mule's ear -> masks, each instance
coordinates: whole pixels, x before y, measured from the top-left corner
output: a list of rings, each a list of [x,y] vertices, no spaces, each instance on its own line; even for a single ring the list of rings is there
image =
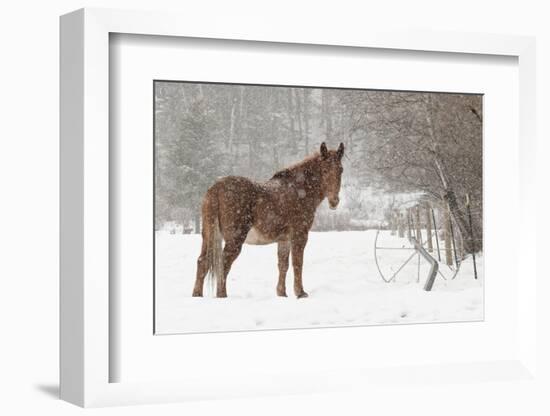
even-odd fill
[[[320,153],[323,159],[327,158],[328,156],[328,150],[326,145],[325,142],[323,142],[320,147]]]
[[[341,142],[337,150],[337,154],[339,159],[341,160],[344,154],[344,144],[342,143]]]

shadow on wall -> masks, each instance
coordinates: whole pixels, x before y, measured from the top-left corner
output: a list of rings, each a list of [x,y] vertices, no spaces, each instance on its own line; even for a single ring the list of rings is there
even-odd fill
[[[37,390],[50,397],[55,399],[59,399],[59,385],[57,384],[38,384],[40,385],[35,385],[36,390]]]

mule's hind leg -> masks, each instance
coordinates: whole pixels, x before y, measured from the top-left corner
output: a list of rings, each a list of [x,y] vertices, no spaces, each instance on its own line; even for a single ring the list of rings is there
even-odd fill
[[[225,245],[223,251],[223,269],[224,267],[223,279],[218,283],[217,288],[217,297],[222,298],[227,297],[226,284],[227,277],[233,263],[240,253],[248,231],[243,230],[240,232],[231,233],[231,238],[226,240]]]
[[[289,267],[290,241],[278,241],[278,263],[279,275],[277,287],[277,295],[279,296],[286,297],[286,275]]]
[[[192,296],[197,297],[203,297],[203,291],[204,281],[205,277],[208,272],[210,266],[209,261],[207,247],[207,241],[206,236],[203,235],[202,247],[200,255],[197,261],[197,268],[196,279],[194,288]]]

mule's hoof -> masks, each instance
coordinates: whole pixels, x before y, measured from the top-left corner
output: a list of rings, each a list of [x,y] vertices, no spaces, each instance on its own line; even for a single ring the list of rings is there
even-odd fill
[[[192,297],[201,297],[203,296],[201,292],[195,291],[193,291]]]
[[[303,291],[299,294],[297,294],[297,297],[298,299],[303,298],[307,298],[309,295],[304,291]]]
[[[227,298],[227,293],[218,293],[217,296],[217,298]]]
[[[286,291],[277,291],[277,296],[282,297],[287,297]]]

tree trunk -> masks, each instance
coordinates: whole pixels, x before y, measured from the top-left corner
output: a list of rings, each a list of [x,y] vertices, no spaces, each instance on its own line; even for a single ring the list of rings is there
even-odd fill
[[[234,132],[235,124],[235,112],[237,104],[237,100],[233,99],[230,116],[229,137],[228,149],[230,153],[232,153],[233,147]]]
[[[480,241],[476,240],[465,218],[465,215],[460,210],[457,203],[455,194],[444,165],[439,155],[438,141],[436,135],[436,130],[432,116],[433,104],[431,94],[426,94],[425,116],[428,127],[429,136],[431,139],[431,148],[433,155],[433,162],[443,189],[443,198],[447,203],[449,210],[457,225],[462,236],[464,236],[464,248],[467,253],[474,253],[481,250],[481,246]]]
[[[330,111],[330,94],[329,90],[323,89],[321,93],[322,107],[322,119],[324,123],[325,127],[325,140],[330,143],[332,136],[332,121]]]
[[[309,113],[308,115],[309,107],[308,102],[309,96],[309,92],[307,88],[303,88],[303,104],[304,126],[304,156],[309,155]]]
[[[195,232],[196,234],[200,234],[201,232],[201,215],[199,211],[196,211],[195,214],[194,218],[195,228]]]
[[[300,143],[304,142],[303,128],[302,121],[302,108],[300,96],[298,88],[294,90],[295,107],[296,119],[298,123],[298,135]]]
[[[290,136],[292,140],[291,146],[295,154],[297,149],[297,144],[295,126],[294,107],[293,102],[293,98],[292,89],[289,88],[287,95],[287,113],[289,120],[289,124]]]
[[[245,110],[244,105],[244,97],[245,87],[241,85],[239,93],[239,97],[238,114],[236,118],[234,127],[237,140],[234,139],[235,145],[232,150],[232,160],[233,160],[231,168],[233,172],[234,172],[239,160],[239,144],[242,143],[245,137],[246,128],[245,123],[245,118],[244,114]]]
[[[480,241],[475,238],[475,234],[473,229],[468,222],[467,218],[467,214],[459,209],[454,191],[448,190],[444,195],[444,199],[447,203],[450,211],[459,229],[460,234],[463,236],[464,250],[468,253],[478,253],[481,249]]]

